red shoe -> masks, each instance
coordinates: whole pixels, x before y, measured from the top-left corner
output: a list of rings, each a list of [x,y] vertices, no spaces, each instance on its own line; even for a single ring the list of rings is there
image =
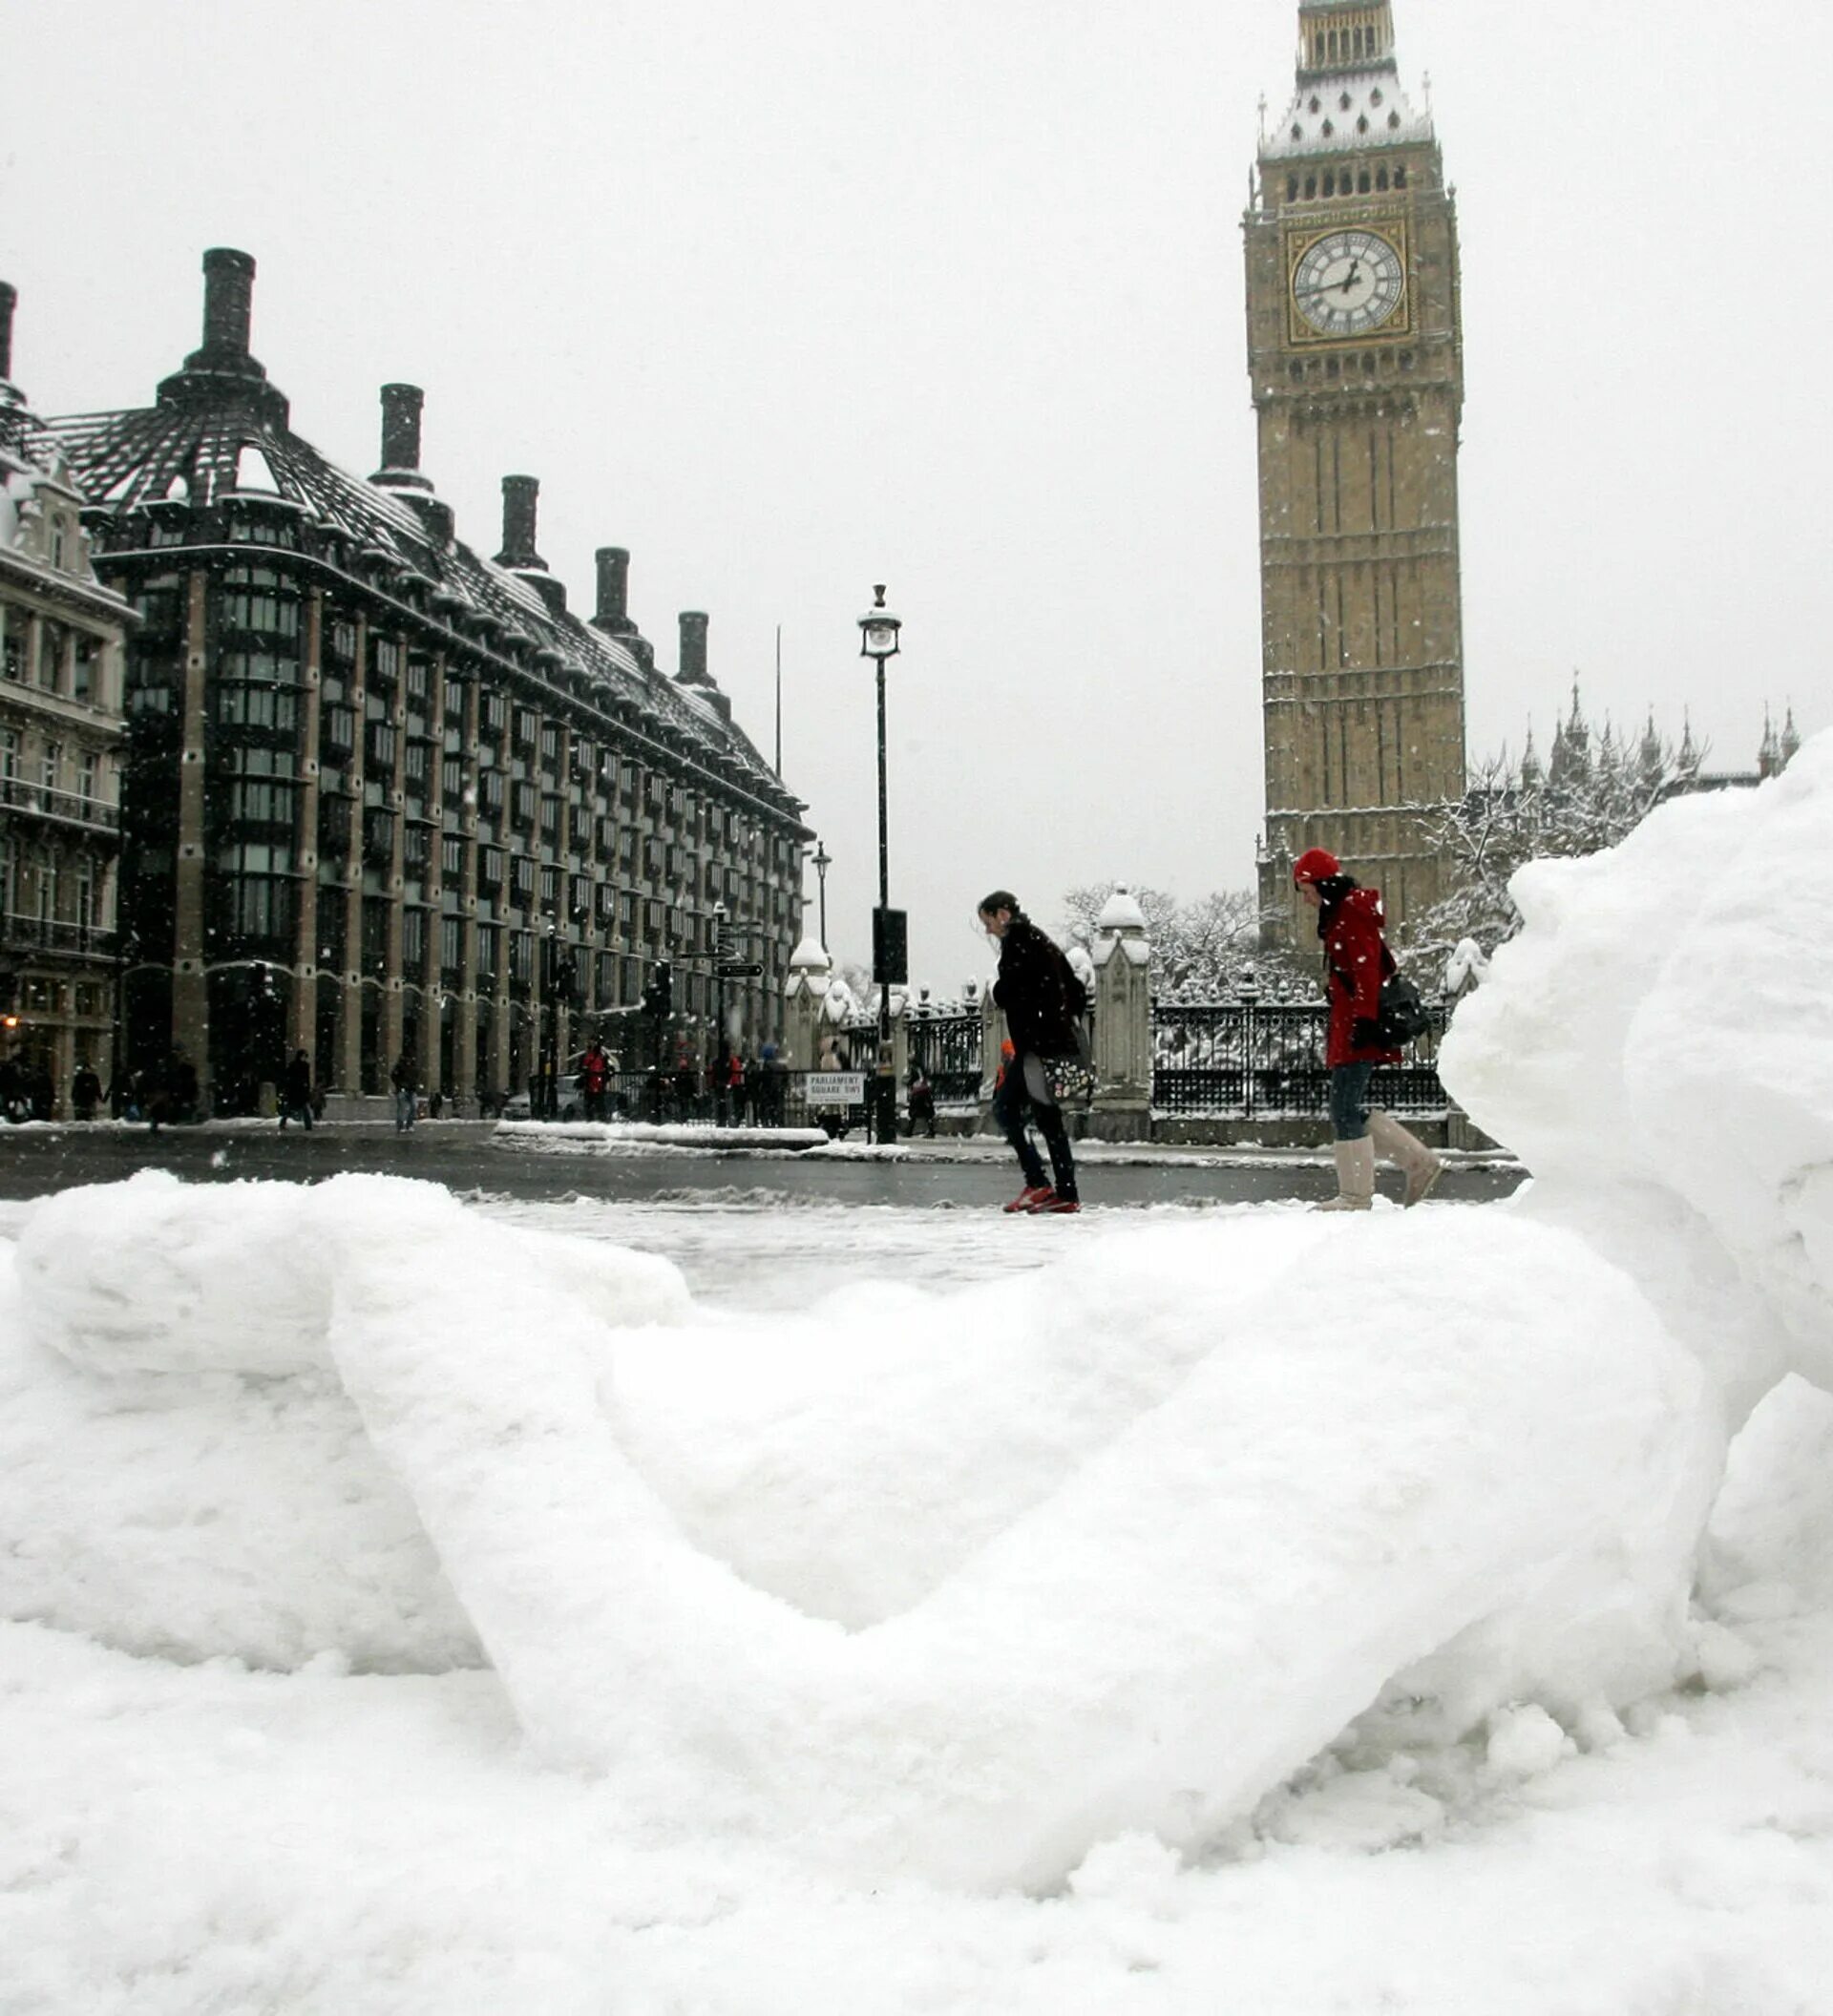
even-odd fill
[[[1031,1208],[1035,1214],[1063,1214],[1079,1213],[1081,1209],[1079,1199],[1061,1197],[1054,1192],[1046,1193],[1045,1198]]]
[[[1055,1191],[1047,1186],[1035,1186],[1024,1188],[1019,1196],[1001,1209],[1006,1213],[1031,1213],[1048,1208],[1055,1202]]]

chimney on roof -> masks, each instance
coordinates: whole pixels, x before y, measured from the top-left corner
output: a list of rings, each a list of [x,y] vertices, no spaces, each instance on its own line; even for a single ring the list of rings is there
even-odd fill
[[[421,417],[425,394],[419,387],[395,382],[380,388],[382,413],[381,459],[384,471],[397,472],[419,472],[421,451]]]
[[[0,383],[10,382],[11,374],[11,342],[13,314],[17,297],[16,290],[11,284],[0,280]]]
[[[495,557],[495,564],[516,571],[532,570],[546,572],[546,562],[539,556],[536,545],[538,489],[538,478],[514,473],[502,478],[503,509],[502,530],[503,549]]]
[[[202,346],[186,357],[183,368],[158,384],[159,403],[206,408],[229,400],[252,408],[263,422],[284,428],[289,417],[286,398],[266,383],[266,370],[248,351],[255,260],[243,251],[218,247],[204,252],[205,293]]]
[[[707,669],[707,634],[709,619],[705,612],[684,611],[679,616],[680,643],[678,680],[682,684],[703,686],[712,684]]]
[[[550,613],[558,617],[565,612],[566,598],[565,586],[549,573],[546,563],[535,547],[539,479],[526,475],[506,475],[502,480],[503,501],[503,550],[495,557],[495,563],[524,577],[539,595]]]
[[[205,251],[202,262],[205,280],[202,346],[186,360],[188,367],[214,369],[244,369],[254,363],[249,353],[253,282],[257,264],[251,255],[238,250],[219,247]]]
[[[593,625],[609,635],[626,637],[636,630],[627,614],[628,571],[630,556],[628,550],[619,547],[604,547],[596,551],[597,579],[597,609],[592,620]]]

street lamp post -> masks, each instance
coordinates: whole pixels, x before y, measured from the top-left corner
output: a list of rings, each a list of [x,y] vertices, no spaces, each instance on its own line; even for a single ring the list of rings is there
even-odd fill
[[[825,849],[824,841],[817,839],[817,848],[812,857],[812,864],[817,874],[819,892],[819,942],[823,952],[827,952],[826,924],[826,877],[832,858]]]
[[[116,932],[113,1026],[111,1038],[112,1061],[109,1099],[112,1117],[119,1119],[126,1102],[126,979],[137,957],[140,943],[134,930]]]
[[[896,1093],[891,1030],[890,990],[893,984],[907,984],[907,942],[904,914],[889,907],[888,856],[886,696],[885,666],[888,658],[899,653],[900,620],[885,608],[885,584],[874,584],[874,606],[858,620],[862,639],[861,655],[874,660],[876,676],[879,902],[874,917],[874,975],[879,990],[878,1049],[874,1136],[882,1144],[895,1140]]]
[[[540,1019],[538,1033],[537,1094],[531,1096],[531,1117],[551,1121],[558,1117],[558,1090],[560,997],[564,994],[570,1000],[578,974],[570,943],[559,939],[557,918],[550,916],[542,948]]]

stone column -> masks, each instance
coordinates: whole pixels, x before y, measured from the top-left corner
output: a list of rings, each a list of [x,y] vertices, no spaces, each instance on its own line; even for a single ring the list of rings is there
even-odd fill
[[[288,1060],[295,1049],[305,1049],[308,1057],[316,1056],[318,847],[320,770],[321,669],[324,597],[322,588],[313,588],[307,596],[303,678],[297,861],[299,900],[294,951],[294,976],[286,1039]]]
[[[909,1081],[909,996],[907,990],[894,987],[892,991],[892,1016],[891,1020],[894,1084],[898,1087],[907,1087]]]
[[[385,1074],[408,1046],[409,1030],[406,1018],[403,916],[405,901],[405,795],[401,783],[405,762],[408,640],[404,634],[397,639],[398,654],[393,696],[388,719],[394,732],[394,762],[389,772],[386,802],[390,815],[391,839],[385,884],[388,900],[381,1060]],[[425,1084],[427,1062],[417,1053],[414,1060]]]
[[[204,850],[204,750],[207,681],[206,640],[207,578],[200,570],[189,576],[179,793],[179,840],[175,894],[175,939],[173,947],[172,1043],[185,1051],[198,1071],[200,1087],[206,1087],[209,1075],[208,989],[204,966],[203,920],[205,866]]]
[[[343,998],[336,1073],[339,1088],[349,1096],[362,1096],[362,1024],[365,990],[363,975],[363,858],[365,812],[364,790],[368,734],[366,713],[369,641],[368,614],[360,611],[356,620],[355,653],[348,682],[348,701],[355,724],[350,760],[345,771],[345,788],[349,797],[351,829],[346,862]]]
[[[1135,899],[1122,886],[1108,899],[1098,919],[1092,956],[1096,972],[1094,1049],[1097,1084],[1087,1128],[1092,1138],[1112,1141],[1142,1141],[1150,1139],[1152,1043],[1149,971],[1150,945],[1145,916]]]
[[[477,736],[480,682],[474,671],[466,679],[462,744],[464,791],[460,810],[460,827],[463,839],[460,901],[461,934],[461,987],[454,1038],[455,1080],[453,1090],[466,1112],[475,1113],[479,1089],[476,1071],[476,1029],[478,995],[489,993],[477,969],[478,772]]]
[[[981,1076],[978,1098],[979,1115],[976,1131],[988,1131],[991,1126],[991,1106],[995,1086],[1001,1061],[1001,1045],[1005,1039],[1005,1024],[1003,1016],[993,1001],[991,984],[984,984],[978,989],[981,1024]]]

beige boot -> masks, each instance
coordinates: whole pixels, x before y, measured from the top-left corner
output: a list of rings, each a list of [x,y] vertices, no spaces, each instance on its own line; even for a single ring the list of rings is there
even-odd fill
[[[1323,1211],[1368,1210],[1372,1208],[1375,1172],[1375,1149],[1373,1141],[1366,1136],[1357,1141],[1334,1143],[1333,1149],[1339,1187],[1338,1196],[1315,1208]]]
[[[1400,1167],[1405,1178],[1404,1205],[1407,1208],[1422,1201],[1431,1191],[1443,1172],[1443,1159],[1382,1110],[1371,1110],[1369,1117],[1370,1136],[1380,1154]]]

